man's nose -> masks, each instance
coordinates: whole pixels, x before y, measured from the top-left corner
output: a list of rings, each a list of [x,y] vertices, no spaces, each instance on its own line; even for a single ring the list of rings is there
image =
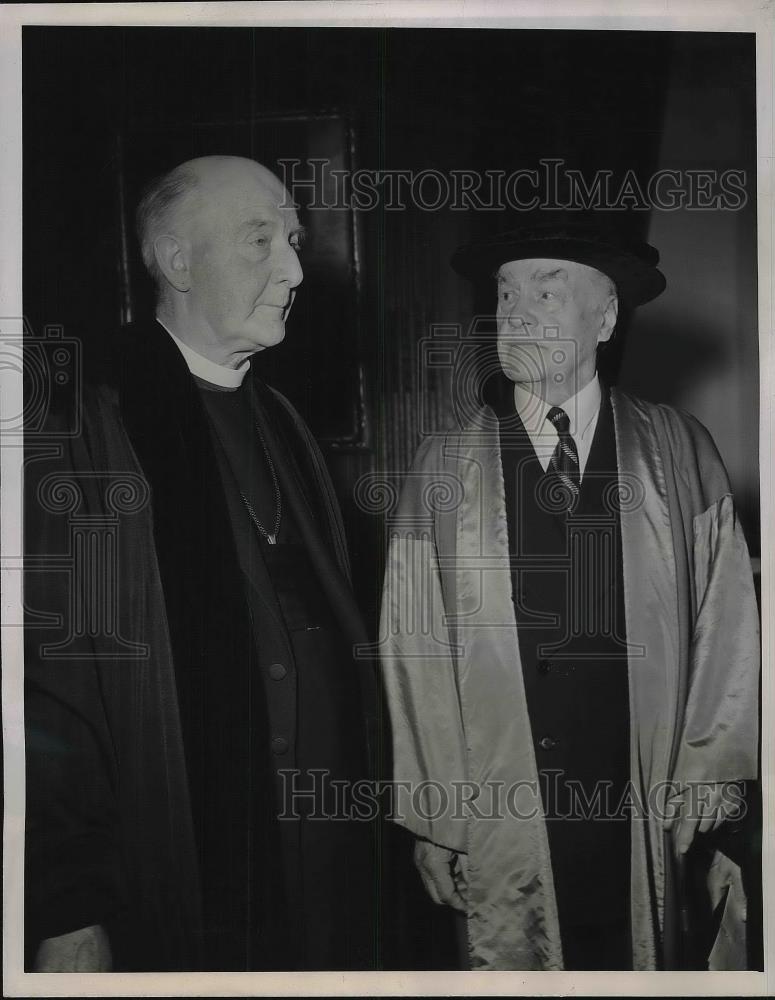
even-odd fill
[[[284,252],[283,257],[279,265],[277,273],[278,280],[286,281],[290,288],[295,288],[303,281],[303,271],[296,251],[292,246],[288,245]]]
[[[530,326],[534,325],[534,320],[526,314],[523,306],[515,304],[514,307],[507,311],[503,318],[509,329],[518,332],[522,332],[526,334],[530,333]]]

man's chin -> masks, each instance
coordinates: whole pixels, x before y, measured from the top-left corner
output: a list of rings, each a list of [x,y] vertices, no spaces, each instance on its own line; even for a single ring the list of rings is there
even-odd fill
[[[285,339],[285,324],[281,322],[275,325],[268,326],[263,324],[260,330],[251,331],[249,335],[257,351],[264,350],[279,345]]]
[[[535,376],[535,373],[528,373],[522,370],[511,367],[503,367],[502,369],[505,375],[510,381],[523,387],[530,392],[536,392],[538,388],[544,384],[544,380]]]
[[[520,383],[535,383],[542,382],[546,377],[547,368],[545,359],[542,355],[540,345],[526,345],[518,350],[499,351],[499,358],[502,370],[510,380]]]

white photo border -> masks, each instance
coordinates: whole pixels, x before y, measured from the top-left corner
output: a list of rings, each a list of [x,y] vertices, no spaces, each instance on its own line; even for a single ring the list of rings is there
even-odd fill
[[[21,602],[21,439],[4,437],[0,458],[2,526],[2,679],[5,800],[3,858],[3,968],[5,996],[329,996],[513,995],[752,996],[775,994],[772,960],[775,950],[774,865],[775,747],[772,626],[775,619],[775,504],[773,500],[773,444],[775,440],[775,370],[773,294],[773,124],[775,4],[748,0],[625,1],[615,6],[603,0],[560,0],[556,2],[417,2],[344,0],[340,2],[41,4],[6,5],[0,11],[0,322],[2,335],[22,316],[22,168],[21,35],[23,25],[206,26],[449,27],[748,32],[756,33],[760,392],[760,473],[761,479],[763,664],[762,789],[764,808],[763,856],[765,973],[666,973],[488,972],[57,974],[23,972],[23,901],[24,770]],[[22,380],[20,371],[0,365],[0,418],[22,411]]]

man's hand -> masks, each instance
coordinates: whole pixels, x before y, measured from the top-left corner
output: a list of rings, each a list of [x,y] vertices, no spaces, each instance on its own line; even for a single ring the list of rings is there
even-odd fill
[[[414,850],[414,860],[426,890],[433,901],[438,904],[451,906],[465,914],[466,910],[468,883],[468,870],[467,855],[458,853],[424,840],[416,840]]]
[[[105,931],[101,926],[95,925],[72,932],[43,940],[39,946],[34,965],[34,972],[110,972],[112,967],[112,958],[109,940]]]
[[[673,832],[673,846],[676,857],[684,855],[689,849],[697,833],[703,834],[716,829],[728,818],[735,818],[742,805],[742,793],[739,783],[717,783],[693,784],[676,796],[670,799],[668,805],[671,811],[664,822],[664,829]]]

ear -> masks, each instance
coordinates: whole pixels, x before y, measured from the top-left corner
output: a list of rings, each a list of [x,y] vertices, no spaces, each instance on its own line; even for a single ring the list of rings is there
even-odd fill
[[[155,259],[158,267],[170,285],[180,292],[187,292],[190,288],[190,277],[187,246],[172,235],[161,235],[155,240],[153,245]]]
[[[600,331],[596,342],[601,343],[607,342],[613,334],[616,324],[618,316],[618,299],[616,295],[611,295],[602,309],[601,316]]]

